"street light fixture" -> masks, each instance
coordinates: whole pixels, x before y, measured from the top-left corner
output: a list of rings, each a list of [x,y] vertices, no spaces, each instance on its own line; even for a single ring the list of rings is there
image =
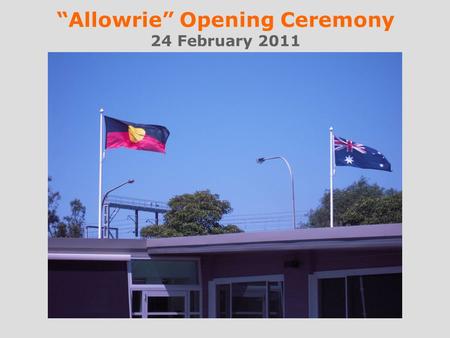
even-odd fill
[[[294,230],[296,227],[296,222],[295,203],[294,182],[292,169],[287,159],[281,156],[278,156],[274,157],[262,157],[257,159],[256,161],[259,165],[269,160],[280,159],[287,165],[289,172],[291,180],[292,198],[292,214]]]
[[[114,191],[127,184],[131,184],[134,183],[134,179],[128,179],[127,181],[111,189],[104,194],[101,205],[101,209],[103,212],[104,208],[104,204],[107,197],[110,193]],[[108,235],[109,228],[106,229],[106,235]],[[102,222],[104,218],[102,216]],[[109,224],[106,225],[109,227]],[[109,219],[108,222],[106,223],[109,223]],[[98,225],[101,226],[101,225],[102,224]],[[109,236],[108,237],[109,239]]]

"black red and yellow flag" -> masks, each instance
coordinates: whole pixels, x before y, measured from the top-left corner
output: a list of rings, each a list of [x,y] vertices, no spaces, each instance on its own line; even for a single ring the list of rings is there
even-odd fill
[[[106,138],[106,142],[105,149],[119,148],[123,147],[131,149],[151,151],[165,153],[165,145],[170,133],[166,127],[157,125],[138,124],[124,121],[105,116]]]

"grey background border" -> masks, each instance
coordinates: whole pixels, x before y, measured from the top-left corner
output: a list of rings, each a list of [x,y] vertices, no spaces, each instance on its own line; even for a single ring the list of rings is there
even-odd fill
[[[399,51],[403,53],[403,94],[404,286],[404,320],[305,320],[237,321],[203,320],[184,321],[76,320],[46,320],[46,297],[47,293],[46,264],[47,237],[45,224],[47,162],[47,52],[52,51],[151,51],[148,45],[148,32],[138,31],[131,35],[113,30],[97,31],[76,31],[65,29],[55,15],[57,10],[72,8],[136,13],[145,8],[150,11],[169,7],[165,1],[142,1],[75,1],[3,2],[0,6],[2,29],[1,80],[2,91],[1,109],[3,136],[1,169],[3,222],[2,245],[3,271],[1,293],[1,313],[3,334],[15,336],[34,335],[77,337],[84,335],[120,336],[162,334],[166,336],[201,336],[258,335],[274,337],[280,334],[326,336],[371,336],[439,332],[446,320],[449,279],[445,262],[449,223],[444,213],[449,209],[449,159],[447,147],[448,131],[448,81],[449,77],[447,9],[444,2],[372,1],[281,1],[174,1],[170,8],[210,13],[234,13],[240,10],[255,13],[278,13],[290,9],[307,14],[361,13],[383,13],[397,15],[391,32],[312,30],[301,32],[303,44],[299,51]],[[178,33],[179,27],[167,27],[173,33]],[[240,30],[239,34],[251,35],[257,33]]]

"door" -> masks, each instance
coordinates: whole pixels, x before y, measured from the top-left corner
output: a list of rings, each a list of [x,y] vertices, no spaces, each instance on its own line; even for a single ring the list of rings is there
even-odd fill
[[[165,291],[146,291],[144,299],[143,298],[144,304],[145,314],[147,318],[185,318],[187,313],[187,291]]]

